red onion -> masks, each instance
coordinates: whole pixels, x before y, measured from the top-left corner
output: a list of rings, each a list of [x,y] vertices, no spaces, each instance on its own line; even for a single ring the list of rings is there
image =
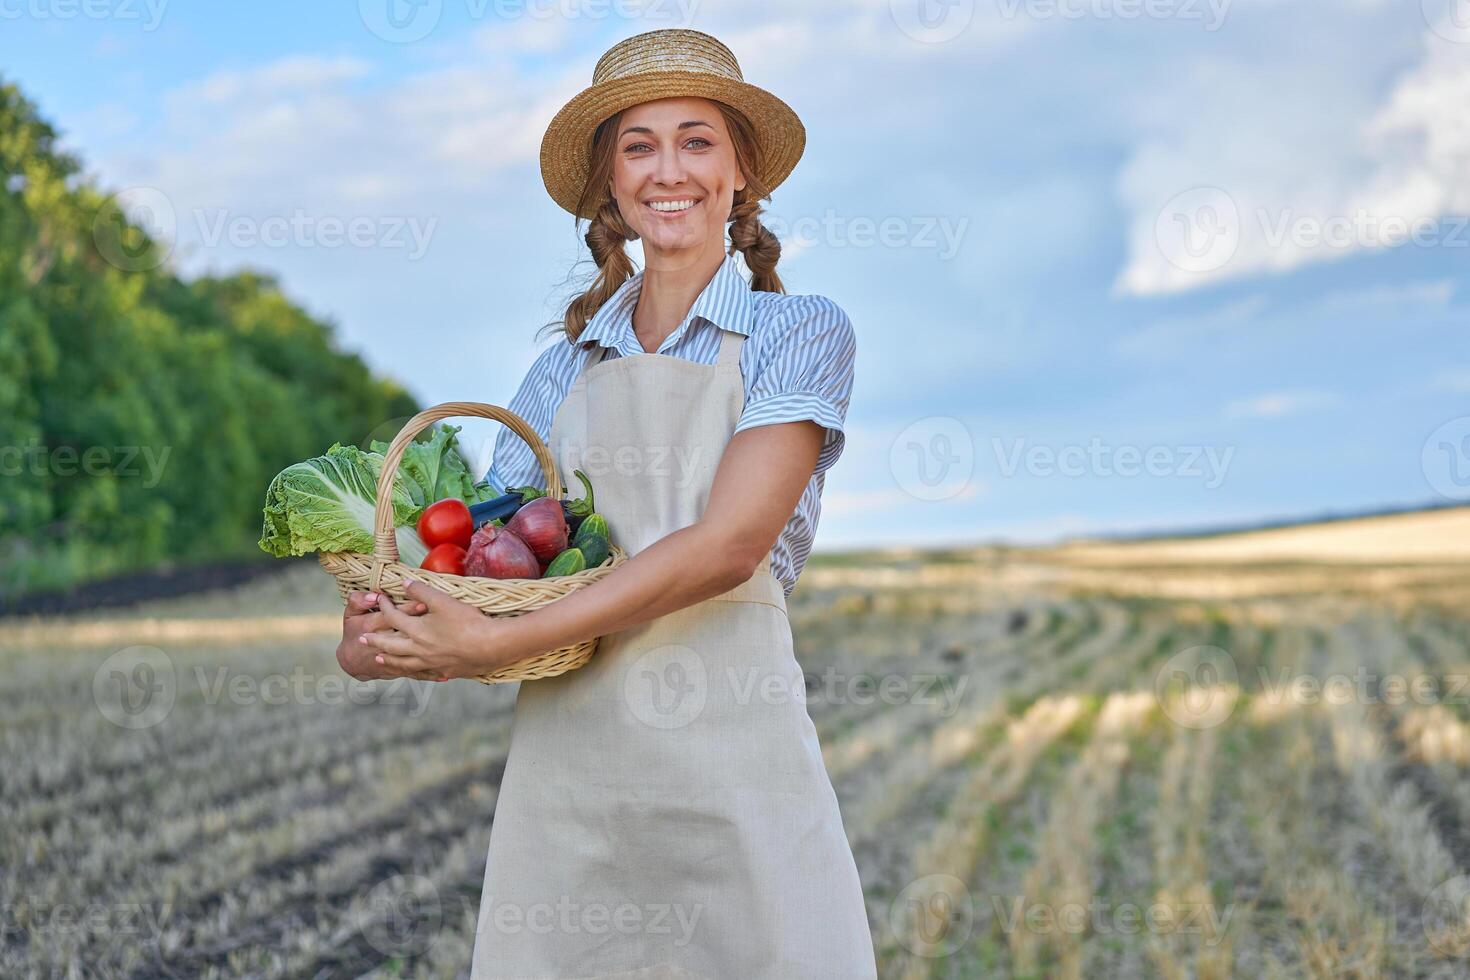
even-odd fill
[[[465,575],[495,578],[537,578],[540,574],[539,562],[524,541],[507,527],[499,527],[490,522],[479,528],[472,537],[465,561]]]
[[[569,531],[561,502],[551,497],[538,497],[521,506],[505,525],[505,529],[517,534],[528,546],[543,568],[568,547]]]

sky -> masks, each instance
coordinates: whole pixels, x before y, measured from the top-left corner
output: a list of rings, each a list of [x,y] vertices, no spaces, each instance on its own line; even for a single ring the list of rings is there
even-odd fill
[[[1470,0],[347,0],[226,4],[186,0],[0,0],[0,73],[34,100],[97,182],[173,245],[168,261],[184,275],[258,267],[276,274],[292,299],[334,324],[339,341],[428,404],[455,399],[507,404],[538,352],[556,339],[534,339],[592,267],[572,218],[546,195],[537,164],[541,134],[557,108],[589,83],[596,59],[616,41],[651,28],[692,27],[716,35],[735,52],[747,80],[775,92],[800,114],[808,131],[804,158],[766,204],[765,223],[784,241],[779,270],[789,292],[827,295],[850,315],[858,349],[844,454],[827,474],[817,548],[1052,541],[1067,536],[1224,525],[1470,498]],[[464,436],[486,464],[495,423],[467,424]]]

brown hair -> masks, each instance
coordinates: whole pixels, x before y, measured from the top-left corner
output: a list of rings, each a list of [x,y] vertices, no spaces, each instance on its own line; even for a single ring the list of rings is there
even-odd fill
[[[638,237],[622,216],[615,200],[607,190],[613,169],[620,112],[601,123],[594,132],[589,176],[577,206],[580,213],[596,202],[597,208],[584,237],[598,270],[587,288],[568,303],[562,320],[547,323],[540,333],[554,332],[560,326],[569,342],[575,342],[592,317],[636,271],[624,245]],[[760,172],[761,148],[751,124],[741,112],[715,100],[729,130],[738,166],[748,182],[745,187],[734,192],[729,219],[730,255],[740,250],[752,274],[751,290],[785,293],[784,287],[776,271],[781,249],[779,239],[760,222],[761,200],[769,200],[771,191],[754,175]]]

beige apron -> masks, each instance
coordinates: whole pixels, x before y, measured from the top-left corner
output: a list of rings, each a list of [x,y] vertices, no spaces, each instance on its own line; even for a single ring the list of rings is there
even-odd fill
[[[523,682],[518,692],[511,745],[493,820],[472,965],[472,978],[707,978],[711,980],[857,980],[876,977],[875,958],[860,880],[806,704],[803,672],[795,660],[783,589],[765,557],[752,577],[731,591],[604,638],[586,666],[555,677]],[[632,554],[701,517],[722,452],[743,410],[744,392],[738,358],[745,336],[723,329],[717,364],[706,365],[659,353],[590,360],[555,415],[549,444],[565,483],[577,489],[574,467],[588,474],[615,541]]]

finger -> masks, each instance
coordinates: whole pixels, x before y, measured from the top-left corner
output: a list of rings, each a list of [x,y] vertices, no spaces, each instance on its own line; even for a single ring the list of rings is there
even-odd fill
[[[361,633],[358,640],[380,654],[387,653],[399,656],[413,654],[417,649],[413,639],[400,633],[381,632]]]
[[[356,616],[365,614],[375,609],[378,602],[378,593],[374,592],[353,591],[349,593],[345,606],[344,616]]]
[[[390,626],[404,633],[412,635],[419,627],[421,620],[404,612],[387,594],[380,596],[380,604],[381,614]]]
[[[397,655],[390,653],[380,653],[375,659],[382,666],[389,671],[400,675],[411,676],[431,669],[421,657],[415,654]]]
[[[409,597],[423,603],[429,610],[438,610],[444,608],[449,604],[459,601],[445,592],[426,583],[410,579],[405,579],[405,591]]]

